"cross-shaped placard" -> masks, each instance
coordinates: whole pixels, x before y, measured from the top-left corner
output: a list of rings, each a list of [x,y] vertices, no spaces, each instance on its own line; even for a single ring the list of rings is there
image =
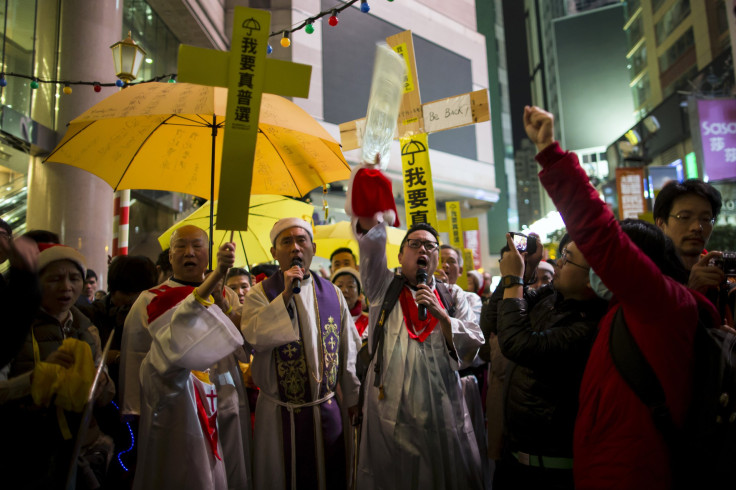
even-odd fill
[[[445,206],[447,219],[438,222],[438,231],[449,233],[449,244],[457,250],[463,257],[458,257],[458,259],[463,258],[464,265],[462,274],[458,278],[457,283],[462,289],[467,290],[467,271],[473,269],[472,262],[467,262],[464,257],[466,250],[464,247],[464,230],[478,230],[478,217],[462,218],[460,203],[456,201],[445,202]]]
[[[407,72],[398,120],[397,135],[400,139],[402,159],[402,170],[407,227],[422,222],[437,226],[436,210],[429,161],[428,134],[445,130],[488,121],[489,117],[488,95],[485,89],[443,99],[425,104],[421,104],[417,72],[411,31],[404,31],[385,39],[391,48],[403,57],[407,65]],[[343,151],[354,149],[361,146],[365,127],[365,118],[341,124],[340,129]]]
[[[247,230],[247,220],[262,91],[284,96],[308,97],[311,66],[266,58],[270,25],[270,12],[243,7],[235,7],[230,52],[213,50],[184,45],[180,46],[178,64],[178,81],[205,85],[228,87],[228,92],[221,165],[216,228],[228,230]]]

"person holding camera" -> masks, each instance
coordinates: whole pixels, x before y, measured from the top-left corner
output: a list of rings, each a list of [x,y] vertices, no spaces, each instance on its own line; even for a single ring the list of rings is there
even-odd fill
[[[497,331],[500,350],[510,364],[506,372],[504,396],[504,421],[506,440],[502,460],[497,464],[494,488],[538,488],[573,489],[573,463],[572,444],[574,423],[577,410],[577,396],[583,371],[596,333],[596,327],[608,304],[597,297],[589,282],[590,266],[574,242],[569,242],[561,252],[554,286],[524,289],[525,261],[509,232],[507,239],[509,250],[503,254],[500,264],[503,298],[498,304]]]
[[[726,311],[726,300],[725,295],[729,292],[723,265],[723,252],[705,250],[722,206],[722,200],[720,192],[710,184],[697,179],[688,179],[681,183],[674,181],[667,183],[658,194],[652,211],[655,223],[673,243],[676,252],[689,274],[687,282],[688,287],[706,295],[720,311],[723,322],[733,327],[732,311]]]
[[[482,307],[480,325],[485,341],[479,352],[478,356],[489,364],[486,400],[486,406],[488,458],[497,462],[501,459],[503,447],[503,391],[506,369],[508,361],[501,352],[497,335],[498,304],[503,298],[504,288],[499,285]],[[524,263],[523,281],[526,289],[537,280],[536,271],[543,254],[543,248],[541,242],[536,234],[532,233],[527,236],[515,232],[515,237],[524,239],[524,243],[519,242]],[[501,249],[500,255],[503,256],[509,249],[508,244]]]

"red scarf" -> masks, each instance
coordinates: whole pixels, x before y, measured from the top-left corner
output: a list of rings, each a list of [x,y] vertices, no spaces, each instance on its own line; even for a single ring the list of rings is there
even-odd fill
[[[427,318],[423,321],[419,321],[418,316],[418,309],[416,301],[406,286],[401,292],[399,300],[402,308],[405,323],[410,338],[423,342],[428,337],[435,327],[438,321],[435,317],[428,313]],[[440,303],[441,307],[444,309],[438,294],[435,288],[434,293]]]
[[[369,317],[362,312],[362,304],[360,300],[358,300],[353,308],[349,309],[350,313],[354,320],[354,323],[357,329],[360,336],[362,336],[368,324]]]

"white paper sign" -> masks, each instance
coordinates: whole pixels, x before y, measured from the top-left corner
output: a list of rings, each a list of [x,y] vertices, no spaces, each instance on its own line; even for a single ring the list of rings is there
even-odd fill
[[[473,122],[470,93],[423,105],[424,131],[429,133],[470,124],[474,123]]]

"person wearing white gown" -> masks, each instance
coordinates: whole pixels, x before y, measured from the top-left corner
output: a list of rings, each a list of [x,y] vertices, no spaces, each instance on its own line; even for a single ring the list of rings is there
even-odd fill
[[[286,218],[275,223],[270,235],[273,246],[270,251],[280,266],[280,271],[254,286],[245,298],[241,327],[245,340],[255,349],[251,366],[253,380],[260,389],[255,420],[254,480],[256,489],[313,488],[346,488],[348,473],[346,445],[351,441],[349,434],[344,434],[340,405],[347,408],[351,416],[357,409],[359,381],[355,373],[355,359],[361,343],[345,300],[340,292],[330,281],[308,271],[316,250],[311,225],[302,219]],[[336,395],[340,387],[341,400]]]
[[[399,298],[385,321],[382,342],[367,371],[358,462],[357,489],[470,489],[483,488],[482,464],[472,424],[463,396],[458,370],[471,365],[484,338],[465,296],[453,287],[454,317],[448,315],[436,290],[433,274],[438,264],[438,234],[430,225],[422,224],[410,228],[401,244],[399,259],[405,283]],[[386,225],[373,218],[358,218],[355,232],[359,239],[362,283],[370,306],[369,346],[373,346],[376,325],[386,291],[394,276],[386,261]],[[429,284],[418,284],[416,272],[424,268],[429,278]],[[427,307],[426,321],[419,320],[418,304]],[[375,371],[376,363],[380,363],[379,374]]]

